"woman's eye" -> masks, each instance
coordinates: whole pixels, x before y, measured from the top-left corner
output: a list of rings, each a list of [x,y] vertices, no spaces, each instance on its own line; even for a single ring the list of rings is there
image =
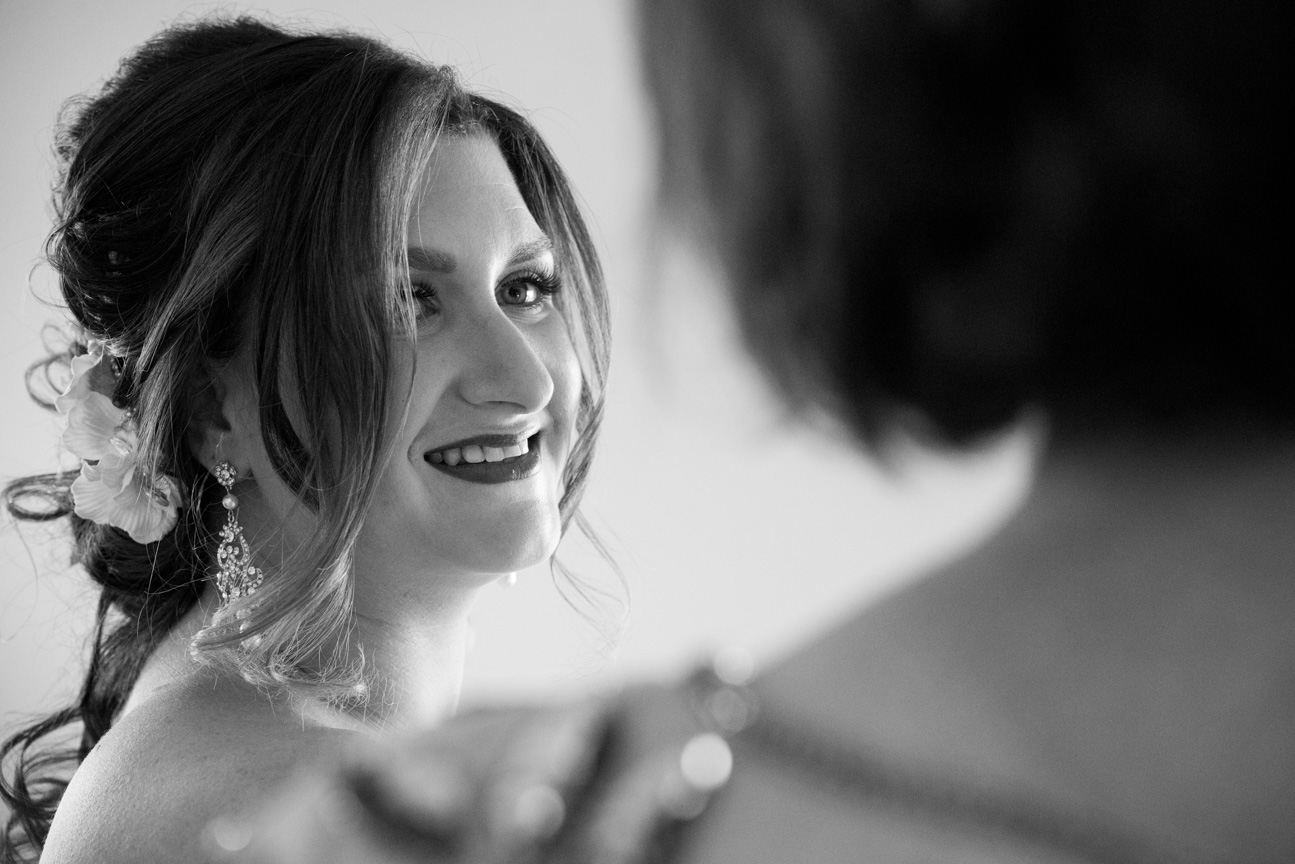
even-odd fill
[[[527,308],[537,307],[544,303],[545,299],[557,293],[560,287],[558,276],[538,273],[523,273],[500,286],[497,293],[500,304],[504,306]]]
[[[439,299],[434,289],[425,283],[411,283],[408,294],[410,302],[414,304],[416,317],[422,319],[439,312]]]
[[[525,306],[535,305],[541,300],[543,295],[535,285],[525,282],[515,282],[503,286],[500,290],[499,295],[501,301],[504,305]]]

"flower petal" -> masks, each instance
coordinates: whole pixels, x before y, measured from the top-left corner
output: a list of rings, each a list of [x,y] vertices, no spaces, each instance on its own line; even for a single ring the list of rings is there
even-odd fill
[[[72,484],[71,491],[74,503],[74,513],[84,519],[99,523],[108,523],[115,508],[113,502],[121,490],[109,486],[100,480],[96,466],[84,465],[80,475]]]
[[[71,378],[65,391],[55,401],[55,406],[60,414],[68,414],[73,406],[91,392],[95,383],[101,383],[103,376],[94,372],[103,363],[111,381],[111,369],[106,367],[103,343],[92,340],[89,345],[87,353],[73,358],[71,362]]]
[[[121,528],[135,541],[142,544],[156,542],[173,528],[177,518],[178,489],[169,477],[161,477],[156,484],[156,493],[141,483],[139,474],[133,470],[132,462],[124,487],[116,489],[97,478],[104,463],[99,466],[84,466],[81,474],[72,485],[75,514],[88,520]]]
[[[115,511],[109,523],[126,531],[130,537],[138,543],[145,544],[156,542],[172,529],[177,519],[177,508],[170,503],[171,496],[166,494],[166,503],[160,502],[152,491],[139,482],[139,474],[135,473],[128,484],[113,500]]]
[[[72,405],[67,416],[67,426],[62,437],[63,444],[73,453],[83,459],[100,459],[113,450],[108,444],[126,418],[126,413],[114,405],[108,397],[96,392],[89,392],[79,401]]]
[[[136,455],[132,452],[124,457],[110,450],[98,462],[93,468],[93,472],[90,476],[116,492],[123,490],[128,482],[134,474],[137,463]],[[87,474],[87,470],[83,469],[83,474]]]

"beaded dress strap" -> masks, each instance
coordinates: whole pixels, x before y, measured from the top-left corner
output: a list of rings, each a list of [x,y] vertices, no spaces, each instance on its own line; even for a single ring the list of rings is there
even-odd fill
[[[855,802],[861,808],[886,809],[984,836],[992,836],[1064,854],[1091,864],[1185,864],[1210,860],[1204,857],[1173,854],[1112,825],[1054,809],[1025,796],[992,791],[974,784],[907,770],[877,752],[839,742],[804,719],[774,709],[744,680],[736,680],[710,664],[697,670],[685,684],[700,723],[728,742],[736,768],[745,760],[758,760],[799,776],[808,785]]]

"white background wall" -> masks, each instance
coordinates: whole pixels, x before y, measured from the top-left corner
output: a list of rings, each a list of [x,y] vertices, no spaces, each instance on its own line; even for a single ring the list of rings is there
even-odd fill
[[[614,649],[559,598],[544,569],[521,573],[515,589],[487,588],[474,615],[476,638],[465,682],[468,700],[585,687],[626,672],[662,674],[692,661],[711,646],[734,643],[765,659],[956,550],[1002,516],[1019,491],[1024,461],[1018,449],[960,464],[923,462],[902,478],[887,478],[846,448],[785,423],[741,358],[702,263],[673,249],[665,256],[645,250],[651,161],[649,123],[638,87],[627,5],[619,0],[319,0],[308,7],[287,0],[250,7],[186,4],[175,0],[0,0],[0,479],[51,469],[60,459],[54,420],[27,401],[20,373],[40,353],[39,328],[59,315],[32,295],[48,295],[52,281],[38,259],[48,225],[52,123],[64,98],[94,88],[113,70],[119,57],[170,20],[220,9],[260,11],[373,33],[461,69],[470,84],[528,110],[567,168],[584,201],[607,267],[616,309],[616,350],[608,420],[586,508],[625,571],[633,601],[628,627]],[[16,714],[47,708],[70,693],[78,679],[94,599],[84,577],[65,567],[68,550],[64,526],[18,526],[0,520],[0,728],[9,728]],[[613,574],[577,548],[571,558],[590,579],[614,588]]]

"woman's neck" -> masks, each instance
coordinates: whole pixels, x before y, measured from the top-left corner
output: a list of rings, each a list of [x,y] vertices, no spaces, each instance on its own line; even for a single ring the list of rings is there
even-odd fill
[[[289,697],[295,714],[307,725],[375,731],[436,723],[455,711],[458,702],[469,630],[467,618],[477,591],[467,588],[432,601],[397,603],[365,602],[363,596],[357,604],[356,624],[348,645],[339,647],[335,660],[363,655],[369,693],[362,704],[326,703],[318,700]],[[145,665],[122,713],[129,712],[162,689],[212,672],[194,661],[188,648],[199,631],[210,623],[219,606],[219,597],[210,584],[198,601],[162,639]],[[242,682],[224,682],[238,687]]]
[[[356,625],[353,642],[363,653],[370,689],[368,704],[362,713],[367,722],[380,724],[383,728],[403,728],[435,724],[454,712],[457,707],[469,634],[468,615],[477,593],[476,589],[467,589],[420,602],[365,602],[357,600]]]

